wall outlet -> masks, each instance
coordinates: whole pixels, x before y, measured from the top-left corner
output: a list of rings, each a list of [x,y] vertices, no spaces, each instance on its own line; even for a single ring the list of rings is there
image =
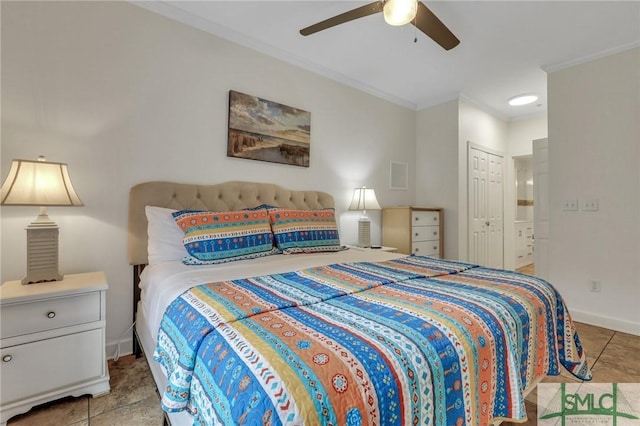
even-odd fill
[[[583,211],[598,211],[599,209],[599,200],[597,199],[586,199],[582,201],[582,206],[581,206]]]
[[[563,204],[563,210],[566,211],[577,211],[578,209],[578,200],[574,199],[568,199],[570,200],[565,200]]]
[[[590,291],[593,292],[600,292],[601,290],[601,281],[599,280],[592,280],[589,282],[590,286]]]

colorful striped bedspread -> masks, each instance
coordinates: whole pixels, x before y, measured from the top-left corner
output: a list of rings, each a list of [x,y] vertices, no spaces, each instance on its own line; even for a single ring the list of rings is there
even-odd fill
[[[154,358],[161,364],[169,380],[161,401],[165,411],[189,410],[194,416],[194,424],[220,425],[486,425],[497,419],[526,420],[523,391],[546,375],[557,375],[561,366],[583,380],[592,378],[576,331],[560,294],[544,280],[512,272],[481,268],[474,265],[418,256],[412,256],[388,261],[334,264],[287,273],[199,285],[185,292],[168,307],[161,324]]]

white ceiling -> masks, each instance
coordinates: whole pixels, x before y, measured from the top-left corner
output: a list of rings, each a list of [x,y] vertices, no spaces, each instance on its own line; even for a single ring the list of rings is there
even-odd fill
[[[393,27],[386,24],[381,14],[374,15],[334,27],[307,37],[300,36],[299,29],[367,3],[360,1],[262,1],[167,1],[133,2],[140,6],[297,65],[413,109],[420,109],[460,97],[480,105],[504,119],[516,119],[546,112],[546,71],[555,69],[640,45],[640,1],[423,1],[462,42],[454,49],[446,51],[411,25]],[[530,106],[512,107],[507,104],[509,98],[520,93],[536,93],[539,101]]]

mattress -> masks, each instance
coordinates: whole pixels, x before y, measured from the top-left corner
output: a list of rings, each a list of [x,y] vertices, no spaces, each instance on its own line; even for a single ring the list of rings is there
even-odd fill
[[[560,295],[544,280],[506,271],[498,271],[467,264],[415,256],[409,257],[371,250],[350,250],[344,252],[297,256],[275,256],[209,267],[187,267],[173,262],[145,268],[142,283],[141,329],[146,354],[154,346],[154,375],[163,392],[163,409],[184,424],[404,424],[486,424],[500,419],[525,420],[524,392],[546,374],[558,374],[561,367],[586,380],[591,376],[576,332]]]
[[[179,261],[162,262],[147,266],[142,272],[140,284],[142,305],[146,314],[146,319],[154,341],[163,315],[167,307],[172,301],[186,290],[194,286],[207,282],[228,280],[279,273],[317,266],[343,262],[372,261],[386,260],[400,257],[404,255],[384,251],[353,247],[348,250],[333,252],[293,255],[276,255],[259,258],[219,264],[198,266],[186,265]]]

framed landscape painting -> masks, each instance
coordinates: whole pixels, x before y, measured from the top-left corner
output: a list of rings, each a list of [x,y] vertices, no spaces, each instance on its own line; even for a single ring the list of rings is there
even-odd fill
[[[305,167],[309,167],[310,149],[310,113],[300,109],[284,105],[235,91],[229,91],[229,112],[227,156],[286,164]]]

